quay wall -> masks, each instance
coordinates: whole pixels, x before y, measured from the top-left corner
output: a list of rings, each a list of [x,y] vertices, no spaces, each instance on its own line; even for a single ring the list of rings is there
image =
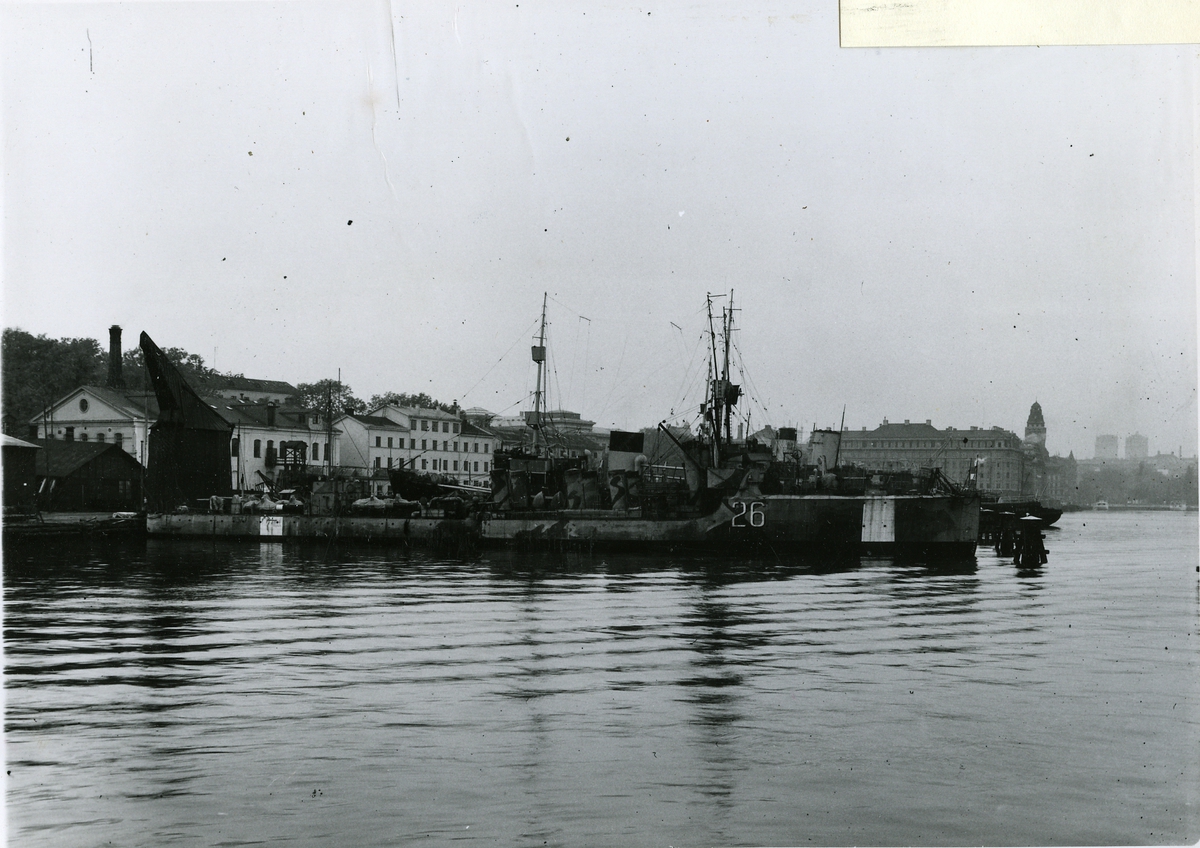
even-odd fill
[[[437,541],[450,538],[464,538],[475,533],[474,522],[439,518],[335,517],[290,515],[162,514],[146,516],[146,528],[148,535],[183,537],[189,536],[255,538],[266,541],[300,538],[388,539],[422,541]]]

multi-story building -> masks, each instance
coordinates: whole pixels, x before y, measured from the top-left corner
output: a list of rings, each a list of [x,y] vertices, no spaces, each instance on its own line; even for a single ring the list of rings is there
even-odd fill
[[[388,405],[375,410],[371,414],[384,417],[408,427],[407,467],[414,470],[457,478],[463,473],[465,454],[469,453],[468,443],[462,431],[465,424],[457,414],[440,409]]]
[[[998,427],[987,429],[972,427],[968,430],[937,429],[928,418],[924,423],[889,423],[886,418],[875,430],[843,431],[839,461],[876,470],[916,470],[923,467],[936,467],[956,482],[964,481],[973,465],[979,463],[978,487],[984,491],[1011,498],[1021,496],[1024,461],[1020,438],[1014,433]]]
[[[1125,442],[1125,458],[1137,460],[1148,458],[1148,437],[1138,434],[1134,434],[1126,437]]]
[[[460,419],[457,415],[438,409],[385,405],[362,415],[350,415],[339,418],[334,424],[347,432],[335,450],[335,462],[343,467],[359,467],[380,470],[391,468],[406,468],[424,473],[441,475],[467,483],[487,479],[491,466],[491,453],[496,445],[496,436],[488,430]]]
[[[412,455],[408,447],[410,432],[408,426],[377,414],[344,414],[334,419],[334,425],[340,433],[334,439],[333,462],[344,474],[354,469],[362,476],[369,476],[374,472],[403,467]]]
[[[321,412],[277,405],[273,400],[263,403],[216,402],[213,407],[222,417],[233,425],[230,448],[232,484],[235,490],[254,489],[265,483],[276,484],[283,470],[289,468],[320,474],[331,462],[331,434],[335,441],[341,433],[336,427],[331,432]]]

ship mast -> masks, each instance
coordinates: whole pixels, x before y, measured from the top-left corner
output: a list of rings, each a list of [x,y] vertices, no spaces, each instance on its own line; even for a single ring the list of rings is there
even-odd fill
[[[709,293],[706,297],[710,339],[709,395],[708,414],[712,438],[712,461],[714,467],[720,467],[720,458],[721,418],[720,414],[721,396],[718,390],[718,381],[716,339],[715,330],[713,325],[712,306],[713,295]]]
[[[722,376],[722,392],[724,404],[724,421],[726,444],[732,444],[731,414],[732,404],[728,395],[730,360],[730,352],[733,315],[733,293],[731,289],[728,309],[725,313],[724,330],[724,360]]]
[[[537,377],[535,389],[535,409],[532,423],[534,452],[537,452],[539,441],[539,435],[541,427],[541,414],[543,367],[546,358],[545,337],[547,294],[544,291],[543,305],[538,344],[532,347],[532,359],[537,365]]]

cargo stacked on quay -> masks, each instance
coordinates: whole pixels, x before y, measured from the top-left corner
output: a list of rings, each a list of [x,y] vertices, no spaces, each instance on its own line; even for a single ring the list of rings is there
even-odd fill
[[[654,440],[670,446],[674,464],[652,462],[645,452],[647,433],[611,432],[607,449],[595,452],[564,449],[543,409],[546,355],[544,299],[540,335],[531,352],[537,375],[528,443],[494,452],[488,490],[447,484],[406,469],[389,472],[395,498],[376,498],[364,481],[326,478],[288,496],[245,498],[234,495],[221,475],[204,471],[228,454],[229,438],[145,334],[141,338],[163,416],[151,432],[152,453],[159,461],[147,483],[153,511],[146,520],[149,534],[171,536],[243,536],[263,538],[343,538],[585,548],[624,547],[789,554],[837,552],[855,554],[898,553],[924,557],[970,557],[975,553],[981,501],[971,482],[958,486],[937,469],[877,472],[840,463],[841,432],[815,429],[806,444],[798,444],[795,430],[782,427],[772,444],[733,437],[732,416],[743,390],[730,379],[733,324],[732,293],[728,305],[715,320],[711,295],[708,300],[709,369],[697,433],[660,424]]]

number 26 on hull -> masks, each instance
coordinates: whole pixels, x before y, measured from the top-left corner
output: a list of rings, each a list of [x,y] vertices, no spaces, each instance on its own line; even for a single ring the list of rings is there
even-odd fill
[[[731,519],[731,528],[743,528],[748,527],[759,528],[765,525],[764,502],[756,502],[735,501],[730,504],[735,513]]]

